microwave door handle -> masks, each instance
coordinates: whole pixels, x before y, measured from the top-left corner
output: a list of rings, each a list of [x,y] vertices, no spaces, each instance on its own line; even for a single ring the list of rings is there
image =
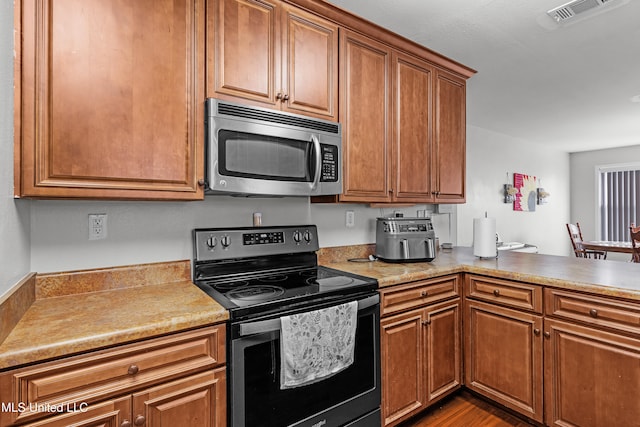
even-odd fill
[[[321,148],[319,139],[316,135],[312,135],[311,138],[313,145],[313,149],[315,153],[315,169],[314,178],[311,187],[312,190],[315,190],[320,180],[321,170]]]

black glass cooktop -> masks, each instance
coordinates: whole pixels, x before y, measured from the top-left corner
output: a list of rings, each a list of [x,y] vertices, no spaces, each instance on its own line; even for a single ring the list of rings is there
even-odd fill
[[[248,274],[220,277],[208,279],[197,280],[196,284],[224,307],[230,310],[232,319],[249,315],[264,314],[270,312],[281,312],[300,304],[308,304],[310,300],[318,300],[333,299],[363,292],[369,292],[377,288],[377,280],[321,266],[314,266],[297,269],[288,269],[254,275]]]

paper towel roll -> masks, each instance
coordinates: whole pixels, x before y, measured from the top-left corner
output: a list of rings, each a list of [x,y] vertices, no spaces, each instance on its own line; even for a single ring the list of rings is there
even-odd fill
[[[473,231],[473,252],[475,256],[486,258],[497,257],[496,234],[496,223],[495,218],[488,218],[474,218]]]

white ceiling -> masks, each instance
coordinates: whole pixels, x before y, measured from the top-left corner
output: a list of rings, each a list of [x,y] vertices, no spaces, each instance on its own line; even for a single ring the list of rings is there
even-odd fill
[[[612,0],[606,5],[580,14],[572,21],[559,25],[545,11],[562,5],[569,0],[326,0],[332,3],[472,68],[479,72],[468,81],[467,98],[467,123],[520,139],[525,143],[535,143],[570,152],[640,144],[640,102],[632,102],[630,98],[640,95],[640,0]]]

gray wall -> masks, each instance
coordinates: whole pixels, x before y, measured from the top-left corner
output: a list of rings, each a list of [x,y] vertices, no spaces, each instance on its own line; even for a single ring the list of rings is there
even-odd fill
[[[29,201],[14,202],[13,195],[13,59],[13,1],[0,1],[0,8],[0,296],[16,282],[29,271],[30,256],[29,239]]]
[[[596,166],[600,166],[640,162],[640,144],[635,146],[575,153],[570,154],[571,181],[572,189],[570,200],[571,209],[570,216],[571,223],[579,222],[585,240],[592,240],[600,238],[596,222],[597,202]],[[622,254],[609,253],[607,259],[611,259],[627,261],[629,256]]]
[[[388,208],[382,209],[359,205],[313,205],[305,198],[259,199],[243,199],[215,196],[199,202],[141,202],[13,200],[13,4],[2,1],[0,5],[0,223],[0,296],[29,271],[43,272],[60,271],[150,262],[191,259],[191,228],[250,225],[252,212],[261,211],[265,225],[292,223],[313,223],[318,225],[321,247],[375,242],[375,217],[391,215],[396,210],[410,216],[420,209],[434,210],[433,206],[424,205],[400,209]],[[442,206],[441,213],[433,216],[435,228],[441,242],[470,246],[473,219],[487,212],[497,220],[498,231],[504,241],[519,241],[538,245],[541,253],[566,254],[568,244],[563,226],[569,215],[568,154],[544,151],[524,141],[515,140],[507,136],[470,126],[467,133],[467,204]],[[543,185],[551,194],[550,202],[532,213],[514,212],[511,205],[503,204],[501,191],[507,171],[531,174],[543,178]],[[88,241],[88,213],[108,213],[108,239],[95,241]],[[355,212],[356,223],[354,228],[346,228],[344,224],[347,209]]]
[[[486,211],[489,217],[496,218],[496,229],[502,241],[507,242],[514,241],[536,245],[541,253],[557,255],[569,255],[570,249],[565,224],[569,215],[569,155],[564,152],[542,148],[508,136],[469,125],[467,131],[467,204],[459,206],[457,223],[458,243],[462,246],[472,246],[473,218],[482,217]],[[547,204],[536,206],[535,212],[526,212],[514,211],[512,203],[507,204],[503,203],[503,184],[507,183],[507,171],[512,184],[514,172],[537,176],[541,181],[542,187],[551,194]]]

